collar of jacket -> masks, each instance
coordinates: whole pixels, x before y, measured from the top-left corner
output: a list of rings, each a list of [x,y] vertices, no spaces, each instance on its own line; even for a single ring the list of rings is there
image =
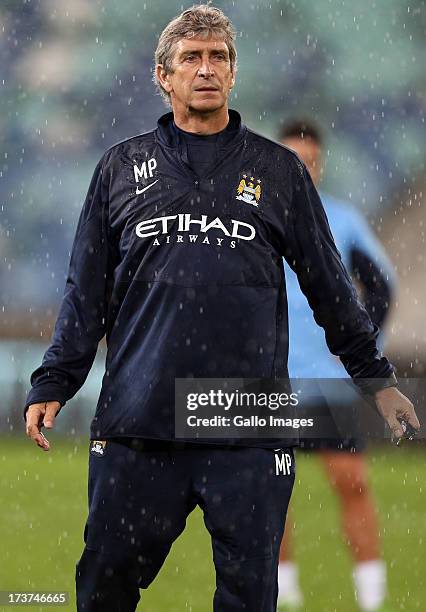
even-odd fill
[[[244,138],[247,131],[246,125],[242,124],[240,115],[236,110],[229,109],[229,122],[226,128],[218,133],[216,146],[221,149],[234,146]],[[174,128],[173,113],[171,112],[160,117],[156,131],[157,138],[162,145],[172,148],[180,148],[182,144],[179,131]]]

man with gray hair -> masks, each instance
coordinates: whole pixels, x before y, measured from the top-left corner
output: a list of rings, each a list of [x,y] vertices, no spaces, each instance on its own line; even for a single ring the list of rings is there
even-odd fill
[[[174,387],[176,378],[286,378],[288,343],[287,315],[282,255],[293,269],[319,323],[325,330],[328,345],[364,392],[371,393],[397,438],[404,434],[399,418],[420,427],[410,401],[398,392],[392,366],[376,349],[377,330],[360,303],[335,247],[318,195],[304,166],[293,152],[245,128],[238,113],[227,108],[236,73],[235,33],[228,18],[216,7],[201,5],[190,8],[170,22],[159,38],[154,79],[173,111],[161,117],[155,130],[126,140],[108,149],[97,165],[78,223],[65,290],[51,345],[31,378],[32,387],[26,402],[27,434],[45,451],[50,446],[40,427],[52,428],[57,411],[81,388],[91,367],[100,339],[107,334],[106,372],[92,425],[89,471],[89,514],[85,529],[85,547],[76,572],[78,611],[134,611],[142,588],[147,588],[157,575],[171,547],[184,528],[187,516],[199,504],[212,539],[216,576],[215,611],[271,612],[276,609],[278,553],[294,477],[294,457],[289,441],[266,439],[176,442],[174,431]],[[287,466],[278,475],[276,465]]]

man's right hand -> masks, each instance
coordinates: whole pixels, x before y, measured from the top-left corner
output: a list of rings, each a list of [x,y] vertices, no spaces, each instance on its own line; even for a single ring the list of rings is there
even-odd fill
[[[420,428],[420,424],[413,406],[410,400],[395,387],[388,387],[375,392],[375,401],[378,410],[387,423],[392,433],[393,440],[398,444],[404,438],[405,433],[402,421],[406,422],[412,429],[414,435]]]
[[[42,425],[48,429],[53,428],[56,416],[59,411],[61,406],[58,401],[50,401],[30,405],[26,414],[26,432],[27,436],[34,440],[39,447],[46,451],[48,451],[50,447],[49,443],[41,431]]]

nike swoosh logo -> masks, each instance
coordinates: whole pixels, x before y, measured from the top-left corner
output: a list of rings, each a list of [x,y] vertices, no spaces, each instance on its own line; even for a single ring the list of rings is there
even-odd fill
[[[158,179],[152,183],[141,189],[138,187],[136,187],[136,194],[140,194],[144,192],[157,183],[159,179]]]

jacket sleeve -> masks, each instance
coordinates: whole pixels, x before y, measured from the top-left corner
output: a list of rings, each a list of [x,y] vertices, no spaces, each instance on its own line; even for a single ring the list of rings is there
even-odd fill
[[[322,203],[309,174],[303,164],[298,159],[293,174],[293,195],[287,221],[286,242],[284,249],[284,257],[292,269],[296,272],[301,289],[306,297],[313,312],[315,320],[324,330],[326,341],[330,351],[339,357],[348,373],[364,392],[372,393],[378,389],[396,385],[396,380],[393,368],[386,358],[379,353],[376,344],[378,329],[372,322],[358,298],[356,291],[345,268],[333,239]]]
[[[62,407],[80,388],[86,379],[94,360],[99,342],[105,333],[109,287],[109,264],[107,232],[107,210],[103,177],[103,158],[95,169],[79,219],[73,244],[66,283],[58,317],[55,326],[51,344],[44,355],[41,365],[31,375],[31,389],[26,399],[25,412],[30,404],[47,401],[59,401]]]
[[[360,283],[362,290],[362,298],[364,305],[372,320],[381,328],[386,320],[395,291],[396,277],[391,263],[384,249],[372,230],[369,224],[357,210],[351,210],[351,216],[350,220],[352,233],[350,256],[351,275]]]

